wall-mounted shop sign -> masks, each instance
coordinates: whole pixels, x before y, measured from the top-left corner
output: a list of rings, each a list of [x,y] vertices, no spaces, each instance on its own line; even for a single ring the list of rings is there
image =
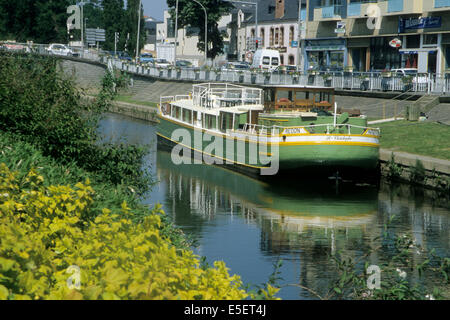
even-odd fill
[[[269,47],[266,49],[272,50],[276,50],[280,52],[281,53],[286,53],[287,51],[287,47]]]
[[[346,50],[346,43],[344,39],[327,39],[323,40],[306,40],[306,50],[309,51],[342,51]]]
[[[433,28],[441,28],[442,24],[442,17],[423,17],[421,18],[410,18],[406,19],[402,18],[399,18],[399,33],[403,33],[408,30],[426,29]]]
[[[418,50],[399,50],[400,55],[401,54],[410,55],[419,54],[421,52],[425,52],[430,54],[437,53],[437,50],[435,49],[430,49],[428,50],[424,49],[420,49]]]
[[[336,26],[335,33],[338,34],[345,34],[346,32],[346,23],[341,21],[339,21]]]
[[[400,39],[396,38],[395,38],[389,42],[389,45],[394,48],[400,48],[402,45],[402,41]]]

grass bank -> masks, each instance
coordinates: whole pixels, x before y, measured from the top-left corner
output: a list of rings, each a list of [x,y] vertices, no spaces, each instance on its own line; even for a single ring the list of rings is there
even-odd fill
[[[119,94],[115,99],[117,101],[133,104],[144,106],[152,107],[153,108],[157,108],[158,103],[154,102],[144,101],[137,100],[135,99],[130,95],[123,94]]]
[[[381,128],[381,148],[389,149],[395,151],[399,151],[448,160],[450,160],[450,147],[449,143],[450,135],[450,126],[443,125],[438,123],[422,122],[396,121],[394,122],[382,123],[373,126]]]

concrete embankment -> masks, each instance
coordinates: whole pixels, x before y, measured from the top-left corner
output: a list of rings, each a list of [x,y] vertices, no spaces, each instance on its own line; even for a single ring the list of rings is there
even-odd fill
[[[123,102],[119,102],[115,101],[109,111],[115,113],[131,117],[136,119],[150,121],[148,122],[156,123],[158,122],[157,115],[157,108],[152,107],[133,104]]]
[[[450,178],[450,161],[419,155],[385,149],[380,149],[380,161],[381,175],[395,180],[411,183],[427,187],[438,189],[442,189],[449,188]]]

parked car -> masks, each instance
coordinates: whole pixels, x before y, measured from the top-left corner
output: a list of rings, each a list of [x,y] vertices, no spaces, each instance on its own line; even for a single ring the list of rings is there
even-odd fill
[[[47,48],[46,49],[47,53],[51,55],[68,56],[76,56],[76,55],[73,50],[62,44],[49,44],[51,45]]]
[[[127,52],[117,52],[118,59],[122,60],[123,61],[130,61],[131,63],[132,59]]]
[[[283,74],[289,74],[298,71],[297,66],[291,65],[280,65],[273,71],[274,73]]]
[[[177,60],[176,63],[176,67],[185,68],[190,68],[192,67],[192,63],[186,60]]]
[[[222,71],[243,71],[248,70],[250,69],[249,65],[244,63],[238,62],[229,62],[225,64],[221,67]]]
[[[393,69],[389,72],[385,72],[382,81],[382,90],[385,91],[391,90],[393,85],[395,81],[401,81],[402,91],[404,92],[408,91],[413,90],[415,85],[423,86],[427,86],[430,80],[427,74],[422,74],[418,72],[418,69],[414,68],[399,68],[397,69]]]
[[[143,53],[145,54],[141,54],[139,58],[139,62],[142,63],[146,64],[147,63],[152,63],[154,62],[154,58],[152,54],[148,53]]]
[[[171,63],[165,59],[155,59],[154,62],[154,66],[157,67],[167,68],[167,67],[171,66]]]

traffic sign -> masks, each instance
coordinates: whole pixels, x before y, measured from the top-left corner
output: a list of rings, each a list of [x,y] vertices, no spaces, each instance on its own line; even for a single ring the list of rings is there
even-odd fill
[[[87,42],[91,44],[91,43],[95,44],[97,42],[105,42],[106,40],[106,33],[104,29],[98,29],[100,28],[94,29],[87,28],[86,31],[86,38]]]

